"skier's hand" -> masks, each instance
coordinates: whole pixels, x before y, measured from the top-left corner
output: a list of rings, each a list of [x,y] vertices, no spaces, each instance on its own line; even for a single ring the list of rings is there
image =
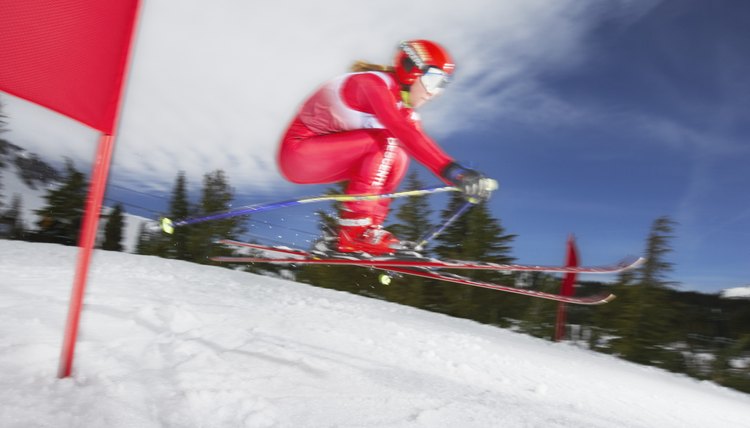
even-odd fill
[[[443,171],[441,176],[461,190],[467,200],[475,204],[487,201],[490,197],[492,192],[498,188],[498,184],[496,180],[487,177],[482,173],[472,169],[466,168],[454,162],[448,165]]]

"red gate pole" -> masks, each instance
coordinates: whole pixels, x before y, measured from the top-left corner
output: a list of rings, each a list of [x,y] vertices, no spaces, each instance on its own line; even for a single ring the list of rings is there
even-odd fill
[[[63,342],[58,372],[58,377],[62,378],[70,376],[81,313],[91,258],[96,239],[100,214],[114,146],[114,139],[112,135],[102,134],[99,140],[95,163],[92,170],[92,177],[81,232],[79,238],[79,248],[77,264]]]
[[[13,66],[0,67],[0,90],[58,112],[102,132],[93,166],[86,207],[78,242],[79,252],[58,374],[62,378],[70,375],[85,287],[98,228],[98,222],[111,161],[118,120],[141,0],[123,0],[104,2],[100,0],[26,0],[22,1],[0,0],[0,29],[0,64]]]
[[[567,319],[567,308],[565,303],[558,303],[557,318],[555,329],[554,341],[559,342],[565,338],[565,330]],[[570,235],[567,242],[566,262],[565,267],[575,267],[579,266],[578,253],[575,243],[575,239],[573,235]],[[575,284],[577,277],[576,273],[566,273],[561,284],[561,295],[566,296],[571,296],[573,293]]]

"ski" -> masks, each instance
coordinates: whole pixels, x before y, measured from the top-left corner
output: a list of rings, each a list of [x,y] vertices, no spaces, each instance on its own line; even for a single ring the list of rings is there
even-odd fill
[[[644,262],[645,258],[636,258],[626,259],[616,264],[604,266],[584,266],[574,267],[492,263],[488,262],[477,262],[458,260],[442,260],[431,258],[421,258],[415,257],[401,258],[397,255],[393,256],[364,258],[356,254],[339,254],[329,257],[312,254],[302,250],[298,250],[285,247],[277,247],[226,240],[218,242],[232,246],[238,246],[250,248],[261,251],[281,254],[282,257],[275,258],[259,256],[233,256],[213,257],[213,261],[232,263],[257,263],[302,264],[347,265],[367,266],[377,268],[417,268],[483,270],[518,272],[574,273],[583,274],[612,274],[635,268]]]
[[[580,305],[600,305],[608,303],[617,297],[611,293],[605,293],[582,297],[566,296],[498,284],[479,281],[457,275],[437,272],[431,270],[391,267],[389,268],[378,268],[386,271],[396,273],[455,283],[475,287],[495,290],[565,303]]]
[[[351,265],[379,269],[388,273],[420,277],[493,290],[577,305],[600,305],[610,302],[615,298],[615,294],[607,293],[581,297],[566,296],[498,284],[479,281],[453,274],[435,271],[428,267],[416,265],[406,266],[378,266],[367,263],[373,259],[329,259],[333,260],[346,260]],[[211,260],[239,263],[243,263],[247,259],[258,260],[255,262],[276,263],[304,263],[313,259],[313,255],[306,251],[283,247],[277,247],[222,239],[219,243],[232,246],[244,247],[262,251],[280,254],[284,259],[244,257],[215,257]]]
[[[237,247],[243,247],[258,250],[260,251],[277,253],[289,256],[297,256],[305,258],[311,257],[309,251],[295,249],[283,246],[271,246],[246,242],[226,239],[215,241],[220,244]]]

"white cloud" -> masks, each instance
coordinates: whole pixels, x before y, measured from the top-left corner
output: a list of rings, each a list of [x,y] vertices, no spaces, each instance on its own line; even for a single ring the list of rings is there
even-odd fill
[[[582,37],[602,15],[603,7],[591,8],[595,1],[565,0],[496,1],[492,0],[465,0],[459,5],[425,0],[364,2],[333,0],[313,2],[248,2],[237,0],[219,0],[209,3],[196,0],[149,0],[144,3],[112,172],[116,179],[147,181],[168,189],[178,170],[186,170],[190,182],[197,183],[205,172],[220,168],[226,170],[234,186],[242,188],[283,186],[284,182],[274,163],[277,142],[301,101],[319,84],[341,72],[356,58],[388,63],[399,40],[420,37],[435,39],[449,47],[459,65],[457,81],[444,97],[423,112],[427,130],[438,137],[476,121],[497,115],[499,100],[511,93],[518,100],[518,90],[533,94],[533,74],[548,67],[565,67],[582,54]],[[53,159],[64,155],[80,161],[91,159],[96,132],[16,99],[5,97],[10,130],[6,138]],[[611,7],[632,3],[623,1]],[[497,90],[506,84],[508,91]]]

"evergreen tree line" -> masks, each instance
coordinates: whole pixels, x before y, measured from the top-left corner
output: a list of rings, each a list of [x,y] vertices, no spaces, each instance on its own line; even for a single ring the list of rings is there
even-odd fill
[[[84,174],[77,170],[71,161],[67,161],[65,167],[60,186],[48,190],[43,197],[47,204],[34,212],[37,218],[34,224],[36,228],[30,228],[25,224],[22,211],[23,203],[21,195],[14,194],[10,206],[6,208],[0,205],[0,238],[38,242],[46,242],[72,246],[77,244],[84,213],[88,187],[88,183]],[[124,224],[124,207],[118,203],[103,217],[105,221],[104,230],[104,237],[99,247],[106,250],[123,251],[122,243]],[[0,191],[3,184],[0,180]]]
[[[655,219],[646,241],[644,256],[648,259],[642,267],[621,274],[614,285],[606,285],[619,297],[610,304],[594,307],[568,306],[568,323],[576,327],[576,343],[641,364],[651,365],[720,383],[750,393],[750,302],[722,299],[715,295],[678,291],[668,277],[673,267],[669,260],[675,224],[668,216]],[[378,283],[379,271],[356,267],[307,265],[299,266],[240,265],[229,267],[256,272],[278,274],[280,270],[290,271],[297,280],[318,286],[385,300],[515,330],[548,339],[553,335],[557,303],[528,297],[414,277],[397,277],[387,286]],[[88,184],[85,176],[68,161],[62,184],[44,195],[47,205],[37,211],[36,230],[26,230],[20,218],[20,198],[15,198],[9,207],[0,207],[0,234],[7,238],[75,245],[80,227]],[[513,263],[512,244],[516,236],[506,232],[499,219],[494,218],[485,204],[479,204],[453,223],[430,245],[426,254],[441,258],[474,260],[498,263]],[[215,244],[218,239],[240,239],[246,234],[246,217],[235,217],[184,227],[170,235],[141,226],[136,253],[207,264],[212,256],[231,255],[236,250]],[[185,176],[181,171],[177,176],[165,216],[175,219],[206,215],[231,209],[234,193],[223,170],[204,174],[199,201],[189,201]],[[439,223],[445,222],[465,201],[455,193],[441,212],[434,213],[426,196],[410,197],[395,207],[389,229],[402,239],[416,241]],[[559,291],[560,280],[557,276],[539,273],[522,277],[497,271],[462,271],[457,273],[479,280],[513,285],[529,283],[536,289],[554,293]],[[121,251],[124,222],[122,204],[116,204],[106,217],[100,249]],[[335,217],[320,211],[320,232],[329,232],[335,228]],[[577,293],[593,293],[605,285],[593,282],[583,282]],[[406,189],[426,187],[413,172],[407,177]],[[342,185],[329,191],[341,193]]]
[[[0,205],[0,238],[52,243],[72,246],[77,244],[84,213],[89,184],[85,174],[76,169],[72,162],[67,161],[59,185],[48,190],[43,197],[46,203],[42,208],[34,211],[36,218],[33,229],[25,225],[22,214],[22,197],[15,194],[9,208]],[[159,231],[150,230],[145,223],[141,225],[136,253],[203,263],[207,263],[208,258],[222,253],[212,250],[212,242],[221,238],[236,239],[244,232],[241,219],[234,218],[186,228],[173,235],[167,235]],[[234,196],[224,172],[218,170],[204,175],[202,199],[193,206],[188,202],[184,173],[179,173],[170,203],[169,214],[173,218],[182,218],[227,210],[230,206]],[[118,202],[102,216],[103,226],[98,248],[114,251],[123,251],[125,223],[123,204]],[[0,179],[0,197],[3,183]]]
[[[179,229],[177,233],[165,234],[159,230],[149,230],[146,225],[142,225],[136,250],[138,254],[151,255],[206,264],[215,264],[209,259],[212,257],[231,254],[231,250],[215,244],[218,239],[238,239],[245,231],[245,218],[236,217],[197,224]],[[228,210],[231,206],[234,198],[234,193],[223,170],[217,170],[204,175],[200,200],[194,205],[188,200],[186,176],[182,171],[177,176],[169,205],[167,217],[174,219],[202,216]]]

